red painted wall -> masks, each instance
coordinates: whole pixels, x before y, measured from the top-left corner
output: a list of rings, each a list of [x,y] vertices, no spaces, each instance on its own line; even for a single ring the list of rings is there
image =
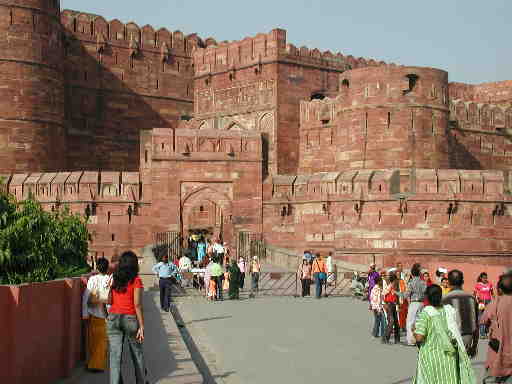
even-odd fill
[[[37,383],[41,384],[52,383],[56,380],[70,375],[72,370],[81,358],[82,352],[81,298],[83,287],[82,278],[74,278],[41,283],[27,284],[16,286],[0,286],[0,306],[2,310],[0,332],[0,382],[14,384]]]

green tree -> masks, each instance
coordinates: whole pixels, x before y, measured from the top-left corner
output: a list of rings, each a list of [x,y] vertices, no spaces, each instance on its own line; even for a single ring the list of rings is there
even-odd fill
[[[58,278],[76,276],[91,270],[86,262],[86,258],[88,247],[88,233],[85,221],[78,215],[70,213],[68,209],[54,212],[45,212],[39,203],[31,196],[23,202],[17,202],[13,196],[4,191],[0,191],[0,284],[15,284],[46,281]]]

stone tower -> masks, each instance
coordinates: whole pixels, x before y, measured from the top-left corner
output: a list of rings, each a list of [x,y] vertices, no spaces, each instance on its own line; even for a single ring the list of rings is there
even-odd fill
[[[52,171],[65,168],[64,90],[62,64],[63,60],[63,45],[60,18],[60,0],[0,0],[0,172],[27,172]]]

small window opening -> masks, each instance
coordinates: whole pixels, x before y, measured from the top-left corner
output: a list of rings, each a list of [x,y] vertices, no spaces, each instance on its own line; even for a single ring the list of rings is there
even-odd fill
[[[112,234],[111,237],[112,241],[115,241],[115,234]]]
[[[145,162],[146,164],[148,161],[148,150],[145,150],[144,156]]]
[[[379,210],[378,221],[380,225],[382,221],[382,212],[383,211]]]
[[[388,112],[387,115],[387,129],[391,128],[390,127],[391,121],[391,112]]]
[[[163,143],[161,143],[161,147],[163,151],[165,148],[165,144]]]
[[[313,93],[311,96],[310,100],[321,100],[325,99],[325,95],[321,93]]]
[[[257,75],[261,73],[260,69],[259,68],[255,68],[254,71],[255,74]]]
[[[233,73],[230,73],[229,76],[229,80],[232,81],[233,81],[235,77]]]
[[[110,224],[111,218],[111,213],[109,210],[107,213],[107,223]]]
[[[428,220],[428,212],[426,209],[424,212],[424,221],[427,222]]]
[[[210,79],[206,78],[208,79],[205,79],[205,83],[206,85],[210,85]]]
[[[341,84],[343,85],[341,86],[347,89],[350,87],[350,84],[348,79],[343,79]]]
[[[409,82],[409,86],[408,89],[403,91],[403,93],[404,95],[411,92],[414,88],[416,84],[419,77],[418,75],[414,74],[409,74],[405,76],[407,77]]]
[[[378,189],[380,193],[381,191],[382,193],[382,185],[379,185]]]
[[[329,119],[325,119],[320,121],[323,123],[321,124],[325,125],[329,124],[330,120]]]
[[[200,206],[200,212],[204,212],[204,206]]]
[[[156,89],[159,89],[159,79],[157,79],[156,82]]]
[[[88,73],[86,70],[84,73],[84,80],[87,81],[88,81]]]

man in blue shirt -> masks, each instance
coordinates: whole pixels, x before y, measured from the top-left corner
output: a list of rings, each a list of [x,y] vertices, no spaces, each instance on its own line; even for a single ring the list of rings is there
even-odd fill
[[[172,262],[170,263],[167,255],[162,256],[162,261],[153,266],[152,270],[159,278],[160,299],[161,309],[166,312],[169,312],[170,308],[171,298],[171,291],[172,283],[176,276],[177,272],[177,268]]]

